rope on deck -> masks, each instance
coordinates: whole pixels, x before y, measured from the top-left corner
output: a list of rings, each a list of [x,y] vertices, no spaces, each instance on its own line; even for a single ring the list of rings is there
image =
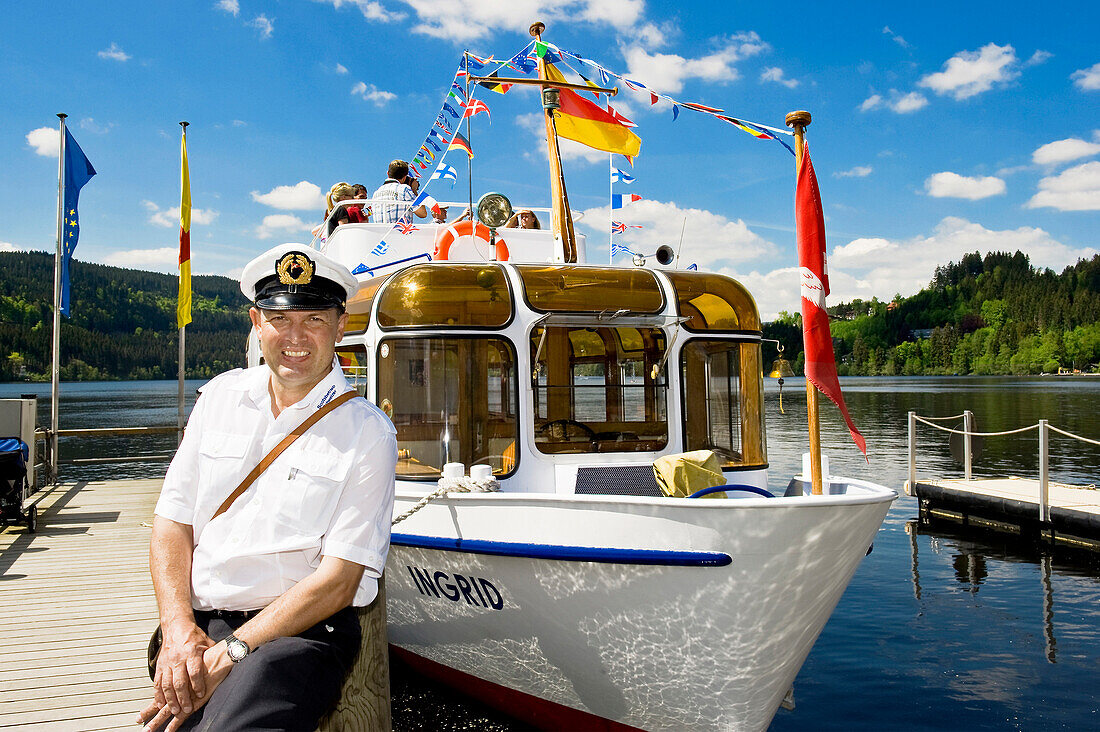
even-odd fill
[[[957,415],[942,417],[929,417],[925,418],[923,417],[917,416],[917,419],[927,422],[930,420],[933,421],[947,421],[964,418],[965,417],[965,413]]]
[[[441,478],[438,483],[439,487],[431,493],[425,496],[411,508],[392,520],[391,526],[399,523],[415,513],[437,498],[453,493],[496,492],[500,490],[500,483],[493,477],[481,480],[466,476],[458,478]]]
[[[995,432],[969,432],[965,430],[958,430],[938,425],[919,415],[914,415],[915,419],[939,430],[955,434],[977,436],[1000,436],[1021,433],[1038,429],[1038,424],[1011,430]],[[1050,429],[1056,429],[1051,426]]]

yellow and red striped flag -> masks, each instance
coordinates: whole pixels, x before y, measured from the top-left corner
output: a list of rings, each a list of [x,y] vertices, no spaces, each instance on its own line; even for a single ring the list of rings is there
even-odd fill
[[[190,230],[191,226],[191,200],[186,142],[186,128],[184,128],[181,146],[181,198],[180,213],[179,284],[177,311],[177,327],[182,328],[192,321],[191,310],[192,301],[191,280]]]

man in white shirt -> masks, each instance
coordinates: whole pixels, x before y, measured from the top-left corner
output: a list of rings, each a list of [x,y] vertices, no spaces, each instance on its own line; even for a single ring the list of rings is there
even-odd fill
[[[152,530],[150,565],[164,640],[156,667],[154,700],[138,717],[148,730],[311,730],[336,702],[359,647],[360,632],[353,606],[366,606],[375,597],[388,550],[396,456],[395,429],[382,412],[358,396],[328,412],[278,456],[226,510],[227,498],[264,456],[318,409],[351,390],[333,356],[346,324],[345,302],[359,287],[348,269],[306,246],[288,244],[271,249],[244,267],[241,289],[256,304],[249,312],[266,364],[224,373],[205,385],[165,479]]]
[[[417,196],[409,184],[412,179],[407,161],[394,160],[388,165],[387,180],[372,194],[372,207],[375,211],[376,221],[383,223],[396,223],[400,221],[411,221],[412,213],[421,218],[427,217],[427,207],[422,204],[414,208],[412,204]],[[398,202],[393,204],[378,204],[378,200],[390,200]]]

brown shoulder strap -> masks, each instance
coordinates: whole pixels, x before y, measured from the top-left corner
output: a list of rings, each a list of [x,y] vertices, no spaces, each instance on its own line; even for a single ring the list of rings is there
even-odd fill
[[[359,396],[357,391],[353,390],[347,392],[320,408],[300,424],[264,457],[225,500],[211,518],[211,521],[227,511],[231,506],[270,465],[278,456],[305,432],[323,417],[339,406]]]

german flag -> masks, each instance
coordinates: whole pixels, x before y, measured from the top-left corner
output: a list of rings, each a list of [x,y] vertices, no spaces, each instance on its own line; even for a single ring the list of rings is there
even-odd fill
[[[556,115],[556,127],[558,135],[596,149],[633,158],[640,152],[640,138],[618,119],[616,115],[592,101],[569,89],[560,89],[560,109]],[[553,65],[545,63],[546,77],[551,81],[566,83],[566,79]]]
[[[448,150],[453,150],[455,149],[462,150],[472,159],[474,155],[472,148],[469,142],[460,132],[456,132],[454,138],[448,147]]]

